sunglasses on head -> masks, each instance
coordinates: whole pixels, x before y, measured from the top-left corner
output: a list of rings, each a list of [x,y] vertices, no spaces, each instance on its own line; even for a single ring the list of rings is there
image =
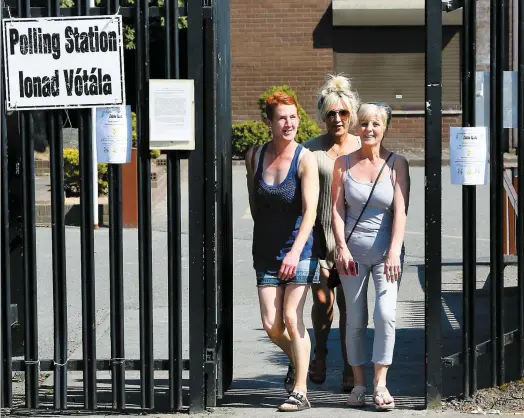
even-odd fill
[[[332,110],[328,111],[326,115],[330,120],[334,120],[335,119],[337,114],[339,115],[341,119],[346,120],[349,116],[350,113],[349,110],[345,109],[341,109],[339,110]]]
[[[374,105],[385,109],[387,114],[387,124],[388,126],[391,120],[392,112],[391,107],[387,104],[383,102],[365,102],[368,104]]]

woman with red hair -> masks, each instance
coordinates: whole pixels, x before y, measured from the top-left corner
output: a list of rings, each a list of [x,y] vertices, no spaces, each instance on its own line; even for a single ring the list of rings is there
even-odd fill
[[[303,310],[310,285],[319,281],[319,263],[317,246],[313,235],[319,192],[318,168],[313,154],[295,141],[300,119],[297,104],[293,97],[283,92],[275,92],[266,99],[266,122],[271,131],[272,140],[260,147],[254,147],[246,153],[247,179],[250,207],[254,223],[252,252],[257,281],[260,308],[263,326],[272,342],[281,348],[289,358],[290,362],[285,382],[289,397],[278,409],[282,411],[299,411],[311,407],[307,395],[307,377],[311,346],[309,336],[303,321]]]

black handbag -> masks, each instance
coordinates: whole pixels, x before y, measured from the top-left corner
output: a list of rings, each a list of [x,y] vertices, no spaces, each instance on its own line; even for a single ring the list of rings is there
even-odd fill
[[[355,229],[363,214],[369,203],[377,183],[381,175],[383,170],[387,164],[393,153],[391,152],[388,156],[380,170],[378,175],[373,185],[369,196],[366,202],[363,207],[363,208],[352,229],[345,242],[349,245],[349,241]],[[339,274],[335,266],[330,270],[330,274],[327,283],[328,288],[333,289],[341,283]]]

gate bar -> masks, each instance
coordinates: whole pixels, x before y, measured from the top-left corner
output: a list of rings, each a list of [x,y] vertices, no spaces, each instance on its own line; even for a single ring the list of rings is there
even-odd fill
[[[425,174],[426,181],[425,190],[425,314],[426,321],[425,332],[425,344],[426,360],[425,364],[426,384],[426,407],[431,408],[441,407],[442,381],[441,356],[441,279],[442,247],[441,249],[442,203],[441,196],[442,192],[441,165],[442,147],[441,142],[442,74],[441,70],[442,62],[442,4],[433,0],[425,0],[426,47],[425,64]]]
[[[204,134],[206,140],[204,144],[204,166],[205,204],[204,208],[205,218],[205,244],[204,248],[205,272],[205,301],[206,365],[206,376],[205,385],[206,407],[216,407],[217,383],[216,351],[217,345],[217,301],[216,230],[217,225],[216,220],[217,199],[216,186],[217,182],[216,175],[216,143],[217,139],[215,110],[216,106],[216,66],[215,59],[216,55],[215,40],[216,35],[215,20],[213,14],[213,9],[217,5],[210,6],[211,1],[206,0],[204,10],[204,22],[203,26],[204,46]]]
[[[83,387],[85,409],[96,410],[96,336],[95,299],[96,295],[95,291],[94,252],[93,212],[92,208],[93,202],[92,178],[93,174],[92,165],[92,155],[90,110],[81,109],[79,113],[79,123],[78,130],[79,134],[80,168],[80,184],[81,194],[80,198],[81,214],[81,268],[82,298],[83,358],[84,364]]]
[[[183,408],[182,393],[182,282],[181,253],[181,194],[180,155],[178,151],[167,151],[167,191],[168,235],[168,328],[169,370],[169,394],[170,410],[179,411]],[[165,0],[166,72],[166,79],[180,79],[179,62],[179,31],[178,27],[179,13],[178,4],[173,4],[175,0]]]
[[[67,359],[68,355],[67,302],[67,293],[65,247],[64,188],[63,155],[63,144],[61,132],[62,125],[59,111],[51,111],[48,115],[48,135],[50,147],[50,161],[52,225],[53,293],[54,333],[54,409],[63,410],[67,408]]]
[[[58,410],[65,410],[67,406],[67,359],[68,355],[67,302],[66,259],[65,249],[64,184],[63,157],[62,122],[60,111],[48,111],[48,140],[50,147],[50,158],[52,234],[53,280],[54,342],[54,408]],[[48,16],[58,16],[60,11],[60,0],[47,0]]]
[[[463,345],[464,360],[463,375],[464,397],[468,398],[477,391],[477,371],[475,335],[475,304],[476,282],[476,185],[464,185],[462,189],[463,247]],[[464,0],[463,13],[462,55],[462,126],[475,126],[475,91],[476,47],[476,0]]]
[[[24,227],[23,236],[24,255],[23,260],[24,282],[24,333],[25,387],[25,393],[26,407],[32,409],[38,407],[38,386],[39,382],[38,351],[37,285],[36,276],[36,245],[35,212],[34,157],[34,144],[32,134],[32,116],[30,112],[20,112],[19,117],[20,136],[22,157],[22,167],[23,223]],[[19,17],[30,17],[30,0],[18,0]]]
[[[35,201],[34,168],[34,139],[32,135],[32,128],[33,118],[31,112],[20,112],[21,128],[21,135],[23,191],[24,247],[24,279],[25,311],[25,363],[26,367],[25,386],[26,408],[33,409],[38,407],[39,364],[38,355],[38,335],[36,261]]]
[[[189,214],[192,224],[189,236],[189,314],[191,363],[190,364],[190,414],[205,411],[205,372],[204,368],[205,356],[205,269],[203,263],[204,257],[205,229],[204,206],[205,202],[204,183],[204,141],[203,130],[204,116],[202,111],[204,107],[203,98],[204,94],[203,85],[204,80],[203,65],[203,13],[202,0],[196,0],[187,2],[188,28],[188,78],[193,79],[195,84],[195,150],[190,154],[189,167]]]
[[[517,195],[519,211],[517,215],[517,236],[518,278],[519,296],[518,317],[519,341],[518,345],[519,361],[519,376],[524,378],[524,217],[524,173],[524,142],[524,22],[524,0],[518,0],[518,58],[518,168],[519,178]]]
[[[11,320],[10,255],[9,212],[8,204],[9,200],[8,189],[8,166],[7,143],[7,133],[5,112],[4,105],[4,95],[3,82],[0,81],[0,139],[1,189],[1,193],[0,197],[1,203],[1,229],[0,233],[1,241],[1,268],[0,272],[1,288],[1,333],[2,371],[1,380],[2,378],[1,407],[12,407],[12,370],[11,361],[12,353],[11,346],[12,342],[11,331]],[[4,79],[3,70],[3,63],[0,63],[0,80]],[[0,57],[3,56],[3,42],[0,42]],[[3,11],[0,7],[0,23],[3,16]]]
[[[502,20],[505,0],[491,0],[491,10],[490,23],[491,27],[490,42],[490,177],[491,184],[490,193],[490,243],[491,289],[490,295],[491,301],[491,330],[492,352],[492,386],[501,385],[504,381],[503,300],[504,285],[503,274],[503,238],[502,234],[503,204],[503,186],[502,181],[503,163],[502,146],[501,141],[504,137],[503,118],[503,77],[504,47],[504,25]]]
[[[138,234],[139,256],[139,284],[140,336],[141,381],[142,409],[154,409],[154,378],[153,355],[153,318],[152,287],[152,244],[151,221],[151,168],[149,144],[149,38],[149,0],[136,0],[136,67],[137,95],[137,113],[138,157]]]
[[[111,357],[113,361],[111,366],[112,390],[112,409],[121,410],[125,408],[125,375],[124,318],[124,297],[123,274],[123,245],[122,204],[122,177],[121,164],[108,164],[109,198],[109,245],[110,267],[110,309]],[[106,0],[106,11],[109,16],[119,9],[119,0]]]

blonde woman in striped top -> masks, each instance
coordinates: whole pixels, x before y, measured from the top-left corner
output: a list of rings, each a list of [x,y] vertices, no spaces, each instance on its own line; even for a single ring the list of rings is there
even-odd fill
[[[333,319],[333,307],[335,298],[334,283],[330,283],[330,272],[335,269],[336,251],[336,246],[332,228],[332,211],[331,186],[335,161],[339,156],[351,153],[360,148],[360,138],[349,133],[356,124],[357,119],[356,115],[359,105],[358,94],[352,90],[350,80],[342,75],[328,75],[327,80],[320,90],[317,105],[317,117],[325,122],[326,134],[319,136],[308,141],[303,145],[315,154],[319,170],[320,192],[317,213],[317,226],[326,239],[325,258],[320,260],[320,283],[312,286],[313,301],[312,316],[315,344],[314,355],[309,368],[309,377],[312,382],[320,384],[326,380],[327,341]],[[351,391],[353,387],[353,375],[352,370],[347,361],[347,356],[345,344],[346,322],[346,311],[345,302],[342,286],[337,285],[336,298],[340,314],[339,327],[344,369],[342,379],[342,390]]]

